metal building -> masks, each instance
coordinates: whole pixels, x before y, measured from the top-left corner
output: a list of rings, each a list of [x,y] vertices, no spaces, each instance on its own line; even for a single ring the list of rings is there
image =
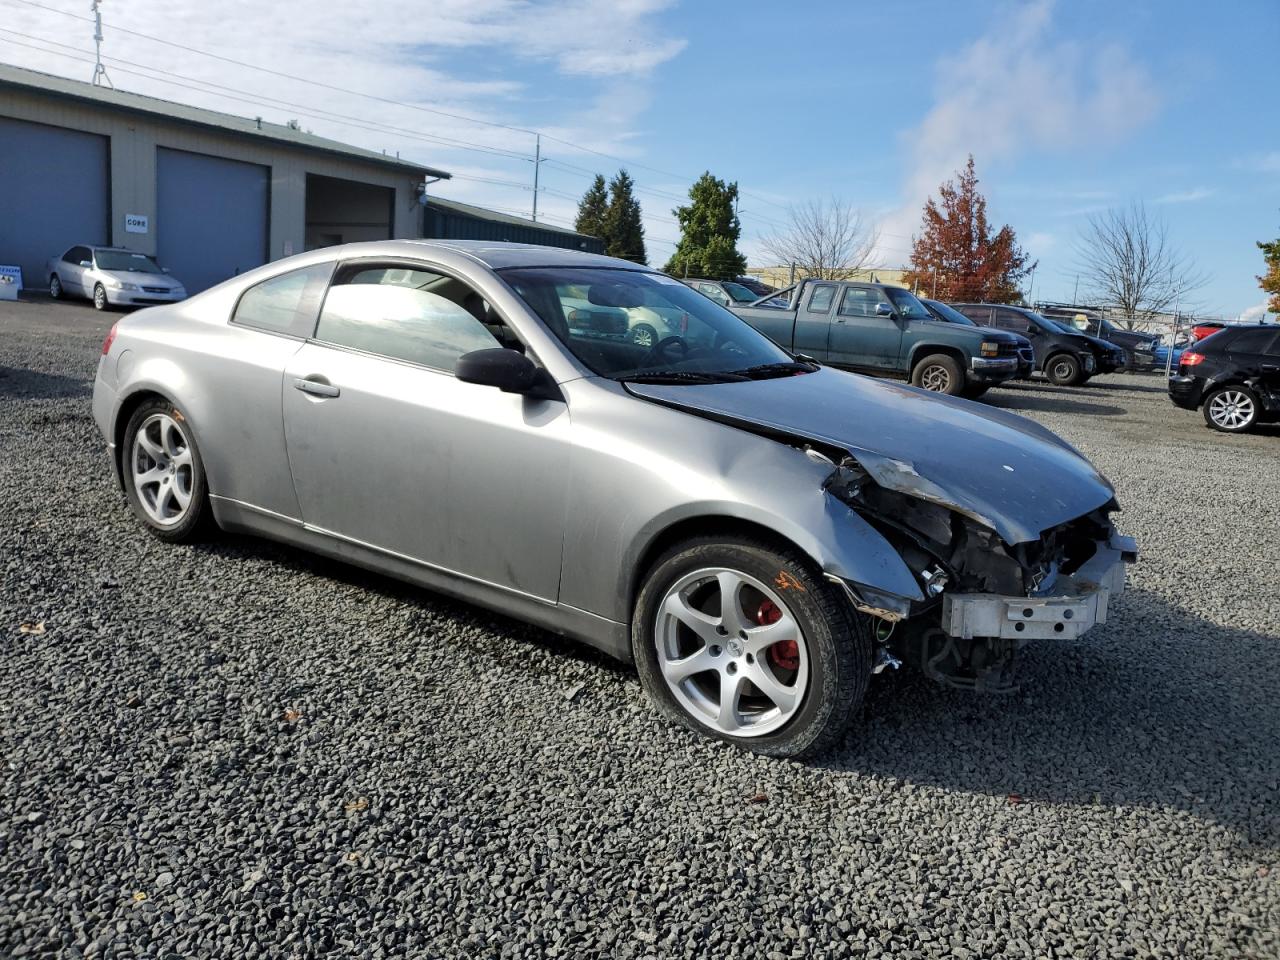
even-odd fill
[[[45,261],[76,243],[115,245],[154,255],[194,292],[262,263],[311,248],[352,241],[421,236],[423,183],[450,176],[445,172],[313,135],[298,128],[201,109],[0,64],[0,265],[20,265],[25,287],[43,287]]]
[[[422,235],[427,238],[508,241],[582,250],[593,253],[604,253],[604,244],[601,239],[542,222],[537,222],[460,202],[430,196],[425,207]]]

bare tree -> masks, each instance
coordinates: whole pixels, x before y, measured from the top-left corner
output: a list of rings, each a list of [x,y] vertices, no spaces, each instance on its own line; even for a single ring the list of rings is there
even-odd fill
[[[798,274],[817,279],[846,279],[870,265],[871,257],[879,238],[876,228],[865,220],[859,210],[832,197],[829,201],[812,201],[790,208],[788,226],[783,230],[762,238],[761,247],[766,254],[785,265],[794,264]]]
[[[1090,218],[1079,239],[1076,252],[1080,275],[1092,295],[1122,312],[1130,329],[1138,321],[1151,321],[1157,314],[1166,313],[1180,303],[1185,307],[1190,295],[1205,285],[1207,277],[1194,268],[1192,262],[1169,243],[1167,224],[1159,217],[1149,216],[1143,204],[1135,203],[1126,208],[1115,208]]]

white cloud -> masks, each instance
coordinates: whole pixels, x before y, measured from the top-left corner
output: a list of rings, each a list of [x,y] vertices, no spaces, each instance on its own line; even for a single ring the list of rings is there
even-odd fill
[[[1035,0],[994,21],[986,34],[936,63],[937,89],[934,105],[907,137],[908,171],[902,187],[902,207],[884,222],[882,261],[904,263],[909,254],[909,236],[918,229],[921,206],[940,184],[963,166],[969,153],[974,153],[980,178],[998,164],[1039,149],[1061,149],[1064,144],[1095,143],[1120,138],[1137,128],[1156,111],[1158,99],[1153,82],[1134,55],[1117,45],[1083,45],[1057,39],[1051,0]]]
[[[1268,301],[1264,301],[1256,305],[1250,307],[1241,312],[1237,318],[1237,321],[1243,323],[1260,323],[1265,321],[1267,316],[1267,305]]]
[[[1185,191],[1169,193],[1156,198],[1155,202],[1159,204],[1177,204],[1194,202],[1208,198],[1216,194],[1216,189],[1200,187]]]

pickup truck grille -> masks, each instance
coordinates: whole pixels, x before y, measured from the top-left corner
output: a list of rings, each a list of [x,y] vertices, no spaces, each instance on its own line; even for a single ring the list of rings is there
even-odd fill
[[[1003,357],[1015,357],[1019,355],[1019,351],[1018,344],[1011,342],[1002,342],[999,343],[998,356]]]

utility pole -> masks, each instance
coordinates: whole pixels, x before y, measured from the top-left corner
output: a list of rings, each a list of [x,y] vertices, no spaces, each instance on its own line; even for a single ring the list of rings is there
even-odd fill
[[[540,133],[535,133],[535,142],[534,176],[533,189],[532,214],[532,221],[537,222],[537,212],[539,185],[539,175],[540,165],[542,161],[540,154]]]
[[[1079,274],[1077,274],[1075,280],[1075,285],[1073,293],[1072,304],[1073,306],[1078,303],[1078,296]]]
[[[104,85],[114,90],[113,85],[101,60],[101,47],[103,39],[101,14],[99,8],[100,0],[92,0],[91,9],[94,16],[95,64],[92,79],[92,85]]]

